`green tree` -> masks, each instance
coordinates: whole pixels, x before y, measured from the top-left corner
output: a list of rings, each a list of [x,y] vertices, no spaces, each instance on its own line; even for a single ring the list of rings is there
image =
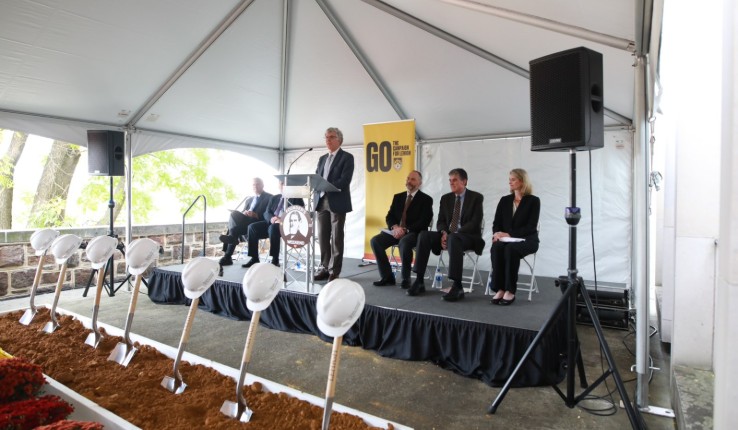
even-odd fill
[[[28,137],[28,133],[14,132],[9,146],[4,156],[0,160],[0,229],[12,229],[12,215],[14,188],[14,177],[16,165],[22,154]],[[4,130],[0,128],[0,136]]]
[[[56,140],[52,144],[51,150],[45,164],[36,192],[28,220],[27,227],[52,227],[64,224],[67,199],[72,178],[81,154],[80,148],[76,145]]]
[[[133,160],[132,191],[132,214],[136,223],[144,223],[149,221],[149,214],[156,204],[155,193],[169,192],[180,202],[179,207],[170,208],[180,216],[198,195],[205,195],[209,206],[214,207],[233,200],[237,197],[231,186],[219,178],[210,175],[208,170],[211,150],[199,149],[176,149],[137,156]],[[90,211],[100,207],[100,202],[107,202],[110,198],[110,185],[108,177],[93,177],[88,181],[77,203]],[[125,177],[116,177],[114,181],[115,221],[125,207]],[[109,225],[109,213],[106,205],[106,212],[99,217],[98,225]],[[201,200],[197,206],[202,207]]]

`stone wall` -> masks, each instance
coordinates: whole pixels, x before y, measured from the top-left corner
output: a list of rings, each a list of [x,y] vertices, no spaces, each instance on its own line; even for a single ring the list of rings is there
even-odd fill
[[[20,231],[16,230],[0,231],[0,300],[29,294],[32,286],[40,257],[36,256],[29,239],[35,230]],[[203,250],[203,224],[193,224],[185,225],[184,250],[182,244],[182,224],[178,225],[152,225],[132,227],[132,239],[148,237],[161,245],[159,258],[151,267],[179,264],[183,253],[185,262],[195,257],[200,256]],[[63,288],[85,288],[90,280],[92,269],[83,249],[79,249],[68,261]],[[53,256],[49,253],[43,258],[43,271],[38,291],[42,292],[53,291],[58,281],[62,266],[56,264]],[[226,230],[226,224],[221,222],[206,225],[205,256],[214,256],[222,254],[222,245],[217,237]],[[108,234],[108,227],[96,228],[58,228],[59,234],[76,234],[86,242],[95,237]],[[122,281],[126,275],[125,258],[119,250],[114,255],[114,272],[116,281]],[[123,228],[116,228],[115,233],[122,238],[126,236]],[[95,283],[93,279],[92,284],[94,289]]]

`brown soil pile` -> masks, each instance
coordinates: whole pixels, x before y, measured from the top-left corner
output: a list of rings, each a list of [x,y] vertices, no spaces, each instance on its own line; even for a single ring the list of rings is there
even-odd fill
[[[138,351],[127,368],[107,359],[112,350],[123,338],[105,335],[96,350],[84,343],[90,332],[78,321],[66,315],[58,318],[61,327],[50,335],[40,330],[51,318],[41,308],[29,327],[19,323],[22,312],[10,313],[0,317],[0,347],[12,355],[24,358],[41,366],[46,374],[131,423],[146,429],[299,429],[316,430],[321,428],[323,408],[284,394],[275,394],[262,391],[260,384],[256,383],[244,389],[247,404],[253,413],[250,423],[241,423],[222,414],[219,409],[225,400],[236,402],[235,381],[205,366],[181,362],[180,371],[187,387],[182,394],[174,395],[160,385],[165,376],[173,376],[173,361],[152,347],[137,345]],[[372,429],[357,416],[334,412],[331,416],[330,429]]]

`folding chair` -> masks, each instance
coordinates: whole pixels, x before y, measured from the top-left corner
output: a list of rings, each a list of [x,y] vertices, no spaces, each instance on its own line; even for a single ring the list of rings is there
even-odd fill
[[[520,260],[529,268],[531,279],[527,283],[518,281],[518,291],[528,292],[528,301],[532,301],[532,292],[539,293],[538,287],[535,274],[535,269],[537,252],[524,257]],[[493,295],[492,286],[492,271],[490,271],[485,292],[485,295]],[[538,232],[540,233],[540,222],[537,227]],[[528,287],[526,288],[521,288],[520,285]],[[529,261],[532,257],[532,263]]]
[[[470,250],[464,251],[464,261],[468,260],[472,263],[473,267],[471,276],[462,275],[462,284],[466,283],[468,284],[464,288],[465,293],[472,293],[475,285],[483,286],[483,282],[480,271],[478,269],[478,260],[481,255],[481,251],[478,255],[475,250]],[[443,289],[443,278],[447,276],[447,268],[443,257],[447,250],[441,250],[435,271],[431,288]]]

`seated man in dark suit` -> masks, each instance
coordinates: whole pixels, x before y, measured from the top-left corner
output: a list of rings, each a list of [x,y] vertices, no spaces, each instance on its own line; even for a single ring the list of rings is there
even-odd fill
[[[223,245],[224,255],[219,262],[221,266],[232,265],[232,255],[236,246],[239,242],[239,237],[247,233],[249,225],[255,222],[264,221],[263,215],[272,196],[270,193],[264,192],[264,185],[261,178],[255,177],[252,184],[255,195],[245,199],[244,205],[242,210],[233,210],[228,221],[228,233],[219,237]]]
[[[241,267],[247,268],[259,262],[258,243],[259,239],[270,238],[270,254],[272,262],[275,266],[279,267],[279,260],[281,236],[280,228],[281,218],[285,211],[284,204],[284,199],[281,194],[272,196],[263,215],[266,221],[260,221],[252,223],[248,226],[248,255],[252,258]],[[304,201],[300,198],[290,198],[288,200],[289,206],[294,205],[305,206]],[[280,182],[280,191],[284,184]]]
[[[395,285],[396,281],[386,254],[386,249],[394,245],[399,245],[400,255],[402,263],[402,280],[401,287],[407,289],[410,285],[410,277],[413,255],[413,249],[417,242],[417,238],[421,231],[426,231],[433,218],[433,198],[419,190],[422,183],[422,176],[420,172],[414,170],[408,174],[406,181],[407,190],[394,195],[390,208],[386,216],[386,222],[391,234],[381,232],[370,240],[372,250],[375,256],[381,280],[374,282],[375,286]]]
[[[424,277],[430,252],[438,255],[442,250],[447,250],[449,258],[448,265],[448,278],[453,281],[452,288],[441,297],[447,301],[456,301],[464,298],[464,292],[461,282],[462,278],[464,251],[472,249],[481,253],[485,244],[482,238],[483,202],[483,195],[466,188],[468,177],[467,173],[464,169],[456,168],[449,172],[450,193],[444,194],[441,198],[437,223],[437,231],[424,231],[420,233],[416,248],[416,267],[417,278],[406,294],[413,296],[425,292]]]

